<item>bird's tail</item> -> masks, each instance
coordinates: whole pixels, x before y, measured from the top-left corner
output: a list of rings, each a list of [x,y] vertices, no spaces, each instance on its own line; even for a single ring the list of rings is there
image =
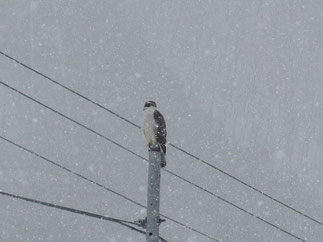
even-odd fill
[[[160,144],[160,148],[161,148],[164,155],[165,157],[166,153],[166,144]]]
[[[166,144],[159,144],[160,148],[162,152],[161,151],[162,155],[162,159],[161,166],[163,169],[166,165],[166,157],[165,159],[166,153]]]

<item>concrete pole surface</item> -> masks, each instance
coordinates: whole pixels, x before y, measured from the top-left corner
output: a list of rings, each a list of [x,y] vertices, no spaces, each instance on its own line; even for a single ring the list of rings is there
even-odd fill
[[[149,157],[148,178],[148,182],[147,205],[147,217],[146,240],[148,242],[159,242],[159,230],[160,218],[159,214],[160,200],[160,172],[161,168],[162,156],[159,145],[152,144],[149,149]]]

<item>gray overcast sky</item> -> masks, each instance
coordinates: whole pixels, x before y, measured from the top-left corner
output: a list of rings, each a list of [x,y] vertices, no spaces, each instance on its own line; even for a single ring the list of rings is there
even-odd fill
[[[137,124],[141,123],[143,105],[146,100],[155,100],[167,123],[169,141],[179,146],[313,218],[323,221],[323,48],[323,2],[319,0],[275,0],[179,1],[175,0],[155,1],[145,0],[73,1],[3,0],[0,5],[0,50],[118,113]],[[0,84],[0,135],[10,139],[145,205],[146,201],[147,166],[144,161],[5,87]],[[145,216],[145,210],[119,197],[43,161],[0,139],[0,190],[41,200],[128,220],[136,220]],[[239,241],[266,241],[281,242],[297,240],[212,196],[162,171],[161,212],[224,242]],[[0,241],[144,241],[144,236],[115,224],[64,212],[0,196]],[[0,77],[2,81],[118,142],[145,157],[147,153],[142,132],[134,127],[1,55],[0,60]],[[319,242],[323,237],[323,226],[301,216],[177,150],[169,146],[167,154],[167,169],[201,186],[258,216],[308,241]],[[168,220],[160,226],[160,235],[172,242],[201,242],[209,240]]]

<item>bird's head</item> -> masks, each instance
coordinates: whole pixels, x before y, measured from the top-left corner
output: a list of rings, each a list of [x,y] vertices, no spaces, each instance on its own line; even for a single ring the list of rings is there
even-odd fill
[[[156,102],[152,101],[147,101],[144,106],[144,110],[145,110],[150,107],[155,107],[156,108],[157,107]]]

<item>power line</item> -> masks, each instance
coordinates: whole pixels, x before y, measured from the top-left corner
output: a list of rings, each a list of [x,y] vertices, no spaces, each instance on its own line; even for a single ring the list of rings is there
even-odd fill
[[[17,147],[29,153],[50,163],[55,166],[68,172],[81,178],[110,192],[140,207],[145,208],[147,207],[134,200],[127,197],[120,193],[115,191],[110,188],[95,181],[82,175],[81,174],[74,171],[45,157],[27,148],[8,139],[0,135],[0,138]]]
[[[47,202],[40,201],[38,200],[25,197],[9,193],[5,192],[3,192],[0,188],[0,194],[4,195],[18,199],[34,203],[39,204],[50,207],[71,212],[100,219],[113,222],[120,223],[125,223],[134,225],[138,225],[134,222],[128,221],[105,216],[85,211],[72,208],[54,204]],[[144,233],[146,232],[142,231],[140,231]]]
[[[244,185],[270,199],[291,210],[307,218],[308,219],[321,225],[323,225],[323,223],[320,221],[300,211],[281,201],[253,186],[236,177],[216,166],[208,162],[177,146],[171,143],[168,144],[176,149],[208,166],[227,176]],[[128,119],[120,115],[108,108],[107,108],[100,104],[68,87],[55,80],[40,72],[29,66],[1,51],[0,50],[0,54],[17,63],[22,66],[43,77],[55,84],[84,99],[112,114],[130,124],[135,127],[139,128],[141,127]]]
[[[0,80],[0,84],[1,84],[15,92],[25,97],[48,109],[62,117],[74,123],[91,132],[112,143],[119,147],[136,156],[142,159],[148,160],[147,159],[139,155],[122,145],[114,141],[106,136],[101,134],[94,130],[69,117],[54,109],[29,96],[22,92],[16,89],[1,81]]]
[[[291,210],[317,223],[321,225],[323,225],[323,223],[318,220],[313,218],[283,202],[264,192],[249,184],[236,177],[221,169],[198,157],[173,144],[169,144],[173,147],[179,150],[197,160],[212,168],[233,179],[244,185],[261,194],[274,201]]]
[[[87,97],[83,95],[64,85],[57,81],[38,71],[29,66],[10,56],[1,51],[0,50],[0,54],[14,61],[18,64],[24,67],[41,76],[52,82],[57,85],[80,97],[105,110],[119,118],[138,128],[140,128],[141,127],[113,111],[94,101]]]
[[[117,223],[130,229],[145,235],[147,233],[144,231],[136,228],[128,224],[137,225],[135,222],[132,222],[124,220],[114,218],[94,213],[89,212],[82,210],[72,208],[59,205],[34,199],[29,198],[22,196],[17,195],[10,193],[4,192],[0,189],[0,195],[2,195],[6,196],[25,201],[32,203],[38,204],[49,207],[78,214],[98,219]],[[161,237],[160,236],[160,240],[164,242],[168,242],[166,240]]]
[[[281,228],[263,219],[232,203],[227,200],[204,188],[168,170],[164,169],[165,171],[166,172],[186,182],[207,193],[216,197],[226,203],[233,206],[246,213],[254,217],[259,220],[260,220],[285,233],[297,239],[304,241],[300,238]],[[121,148],[127,151],[148,162],[148,160],[140,155],[123,146],[107,137],[95,131],[80,123],[53,109],[33,98],[6,84],[1,81],[0,82],[0,83],[14,91],[35,102],[39,104],[44,107],[45,107],[75,123],[98,135],[103,138],[117,145]],[[142,205],[138,204],[137,205],[144,207],[146,207]],[[193,231],[194,231],[193,228],[188,228]],[[171,220],[173,220],[169,218],[165,216],[163,216]],[[182,224],[180,225],[184,226],[186,225]],[[29,150],[22,148],[27,151]],[[9,142],[13,144],[15,143],[11,142]],[[94,182],[92,181],[90,180],[90,182]],[[88,178],[85,179],[89,180]],[[37,156],[40,157],[42,156]]]
[[[124,195],[109,188],[82,175],[51,160],[29,149],[10,140],[0,135],[0,138],[17,147],[21,149],[50,163],[61,169],[62,169],[87,181],[104,189],[140,207],[145,208],[147,207],[138,202]],[[220,241],[196,229],[176,220],[166,215],[161,214],[163,217],[181,226],[208,238],[215,241]],[[134,223],[137,224],[139,223]]]
[[[247,210],[231,202],[212,192],[196,184],[195,184],[188,180],[170,171],[168,172],[170,173],[176,177],[198,188],[211,195],[228,204],[249,215],[279,230],[284,233],[289,235],[301,241],[306,242],[306,240],[301,238],[274,224],[270,222]]]

